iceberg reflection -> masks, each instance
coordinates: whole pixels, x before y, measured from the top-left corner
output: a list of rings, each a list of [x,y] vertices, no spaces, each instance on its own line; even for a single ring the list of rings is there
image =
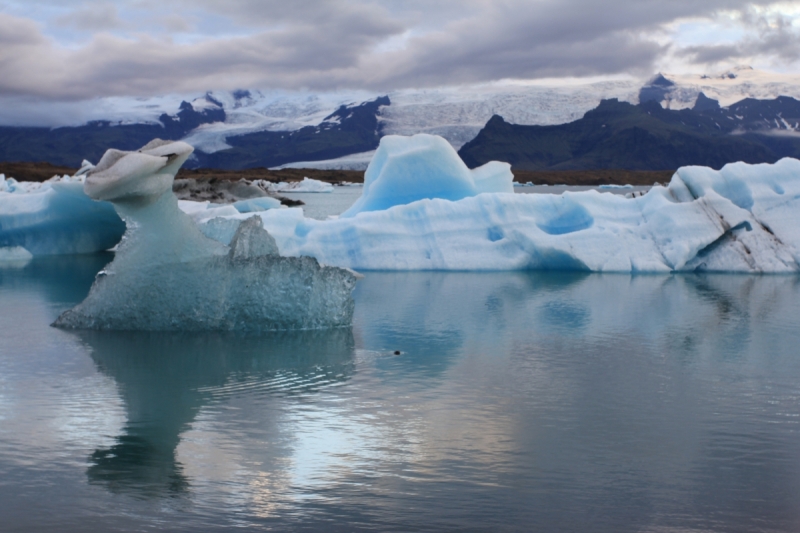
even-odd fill
[[[123,432],[111,447],[96,450],[89,458],[88,478],[91,482],[104,485],[113,491],[128,492],[147,497],[182,493],[188,489],[189,483],[175,455],[182,433],[189,429],[199,411],[207,404],[222,397],[239,393],[242,383],[278,394],[314,391],[327,384],[348,380],[353,371],[354,342],[350,328],[321,331],[284,332],[257,336],[244,336],[217,334],[138,333],[122,332],[80,332],[80,337],[91,350],[91,355],[98,369],[115,380],[125,405],[127,420]]]

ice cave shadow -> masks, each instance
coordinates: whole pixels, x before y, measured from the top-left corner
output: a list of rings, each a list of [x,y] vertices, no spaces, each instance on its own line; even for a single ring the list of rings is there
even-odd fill
[[[87,473],[90,483],[102,486],[115,493],[124,493],[140,498],[156,498],[182,495],[190,491],[190,482],[175,455],[182,433],[190,427],[200,409],[212,401],[219,401],[236,394],[247,394],[237,390],[237,383],[263,384],[259,391],[287,395],[313,392],[328,384],[348,380],[354,371],[354,342],[351,328],[248,335],[225,333],[191,333],[111,332],[84,331],[76,333],[87,346],[99,371],[114,379],[125,407],[126,421],[123,431],[110,447],[97,449],[90,455]]]

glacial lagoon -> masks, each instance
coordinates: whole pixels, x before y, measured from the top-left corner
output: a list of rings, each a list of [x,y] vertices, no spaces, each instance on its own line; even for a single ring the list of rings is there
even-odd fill
[[[357,284],[354,327],[339,330],[254,335],[78,332],[49,327],[55,317],[84,298],[94,277],[110,255],[37,258],[24,267],[0,269],[0,531],[256,531],[648,531],[795,532],[800,524],[800,278],[794,276],[704,275],[624,275],[533,272],[471,273],[369,273]]]
[[[49,326],[61,312],[81,301],[112,254],[44,257],[0,268],[0,531],[262,531],[404,531],[791,532],[800,528],[800,284],[798,276],[593,274],[561,272],[367,272],[356,288],[354,327],[334,330],[251,335],[63,331]],[[361,193],[361,187],[342,187],[329,194],[300,194],[307,216],[323,219],[344,209]]]

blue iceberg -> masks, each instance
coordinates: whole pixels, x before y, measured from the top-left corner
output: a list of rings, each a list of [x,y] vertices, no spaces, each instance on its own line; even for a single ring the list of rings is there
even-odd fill
[[[407,204],[418,200],[438,198],[454,201],[486,192],[499,193],[513,193],[513,176],[507,163],[491,162],[472,171],[467,167],[454,149],[444,138],[426,134],[420,134],[409,137],[391,135],[383,137],[377,150],[365,174],[362,197],[340,217],[351,217],[362,212],[384,210],[394,206]]]
[[[0,189],[0,258],[24,255],[30,256],[90,253],[112,248],[119,242],[125,230],[125,225],[109,202],[96,202],[83,193],[83,184],[79,178],[44,183],[29,191],[13,180],[5,180]]]
[[[408,139],[385,138],[366,174],[363,196],[337,220],[319,221],[305,218],[299,209],[272,210],[259,215],[284,256],[312,256],[326,264],[362,270],[580,270],[602,272],[654,272],[699,271],[765,273],[797,273],[800,266],[800,161],[786,158],[774,164],[731,163],[718,171],[703,167],[679,168],[667,186],[653,186],[646,194],[625,196],[595,191],[567,192],[560,194],[475,194],[482,173],[492,185],[488,189],[510,186],[499,167],[468,171],[452,159],[451,148],[444,140],[420,135]]]
[[[173,176],[194,149],[185,143],[154,140],[137,152],[107,151],[95,169],[88,173],[84,187],[91,198],[110,202],[125,222],[127,229],[113,261],[99,274],[87,298],[74,308],[62,314],[53,325],[60,327],[78,329],[125,330],[275,330],[313,329],[346,326],[351,323],[354,303],[351,296],[357,277],[356,273],[340,268],[322,266],[312,257],[280,257],[274,239],[263,229],[260,219],[252,218],[238,224],[229,246],[205,236],[189,216],[182,212],[172,191]]]

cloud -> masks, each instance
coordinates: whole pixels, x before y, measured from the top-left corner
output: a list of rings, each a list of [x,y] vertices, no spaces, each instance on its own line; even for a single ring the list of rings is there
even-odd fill
[[[791,19],[762,8],[771,3],[737,0],[672,0],[663,3],[646,0],[618,0],[614,3],[583,0],[333,0],[121,0],[117,2],[57,2],[53,0],[31,0],[25,4],[8,0],[10,7],[0,17],[0,96],[32,96],[48,99],[84,99],[107,96],[142,96],[245,87],[325,90],[351,88],[385,91],[403,88],[489,81],[498,79],[597,75],[627,73],[649,75],[661,58],[670,53],[696,64],[711,64],[747,56],[767,57],[786,62],[798,61],[798,37]],[[692,17],[712,21],[718,12],[735,13],[735,23],[748,30],[741,41],[691,44],[663,42],[664,27],[682,18]],[[86,32],[80,43],[60,41],[58,31],[66,26]],[[35,20],[26,13],[36,11]]]
[[[111,3],[97,3],[95,4],[82,6],[56,18],[54,22],[58,25],[71,27],[80,30],[100,31],[107,30],[123,26],[123,21],[119,18],[117,9],[115,5]]]
[[[790,63],[800,59],[800,31],[793,25],[791,20],[779,14],[768,14],[758,13],[754,8],[738,13],[740,21],[750,29],[750,34],[734,43],[687,46],[677,49],[676,54],[687,58],[695,64],[712,64],[724,62],[738,62],[747,61],[759,57],[770,57]]]

